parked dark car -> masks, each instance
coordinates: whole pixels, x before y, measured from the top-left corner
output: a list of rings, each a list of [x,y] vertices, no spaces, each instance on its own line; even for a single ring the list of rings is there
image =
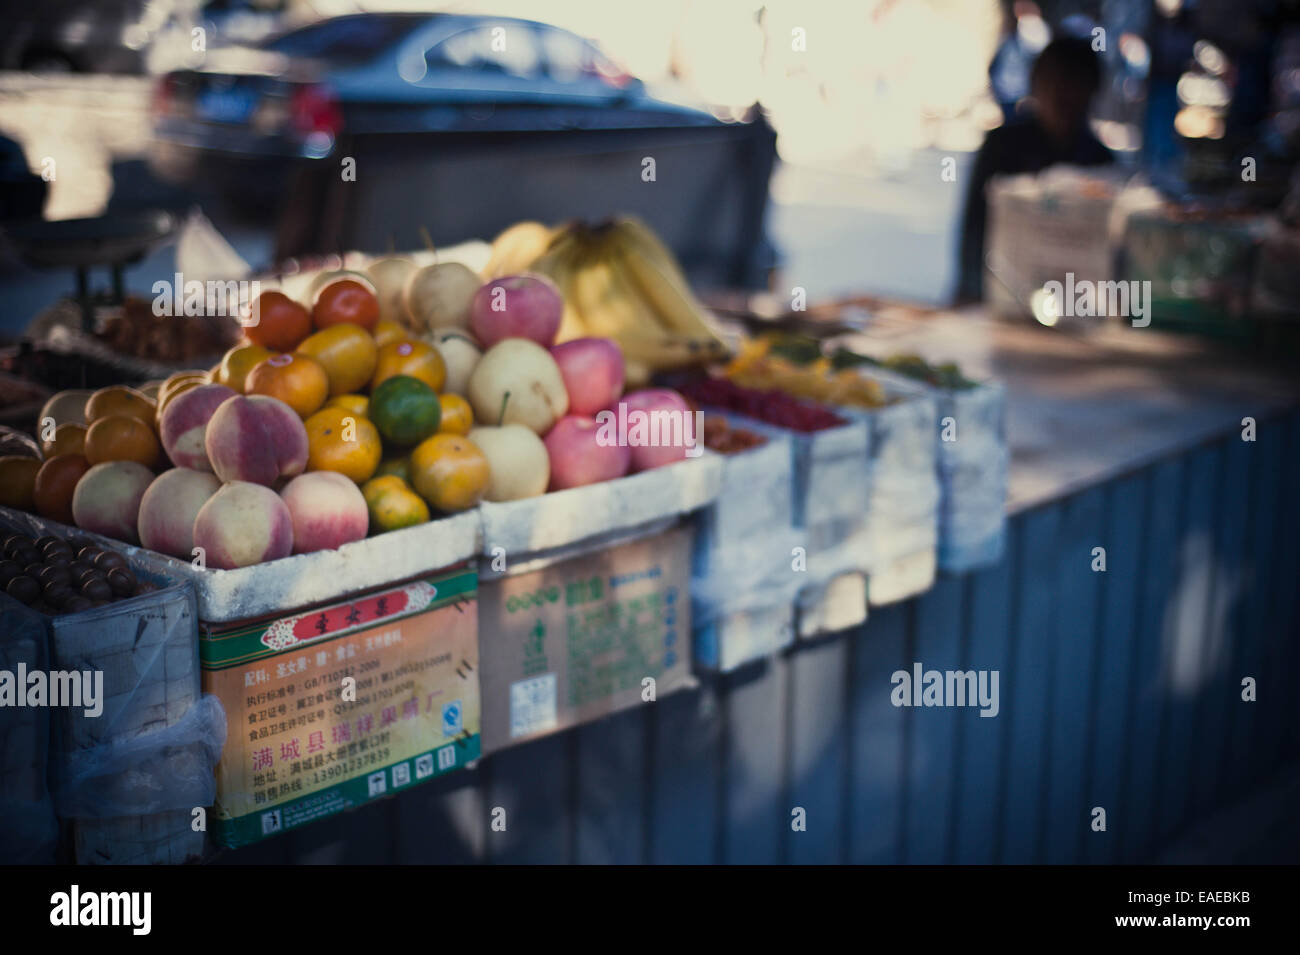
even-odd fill
[[[439,245],[493,234],[522,218],[550,222],[634,212],[650,223],[696,275],[720,284],[761,283],[772,257],[762,233],[768,183],[775,156],[775,135],[756,110],[752,122],[724,122],[705,110],[652,95],[641,81],[618,68],[595,44],[568,31],[527,20],[468,15],[389,13],[345,15],[317,22],[257,44],[214,51],[200,69],[172,71],[159,79],[152,102],[154,143],[148,154],[153,174],[171,182],[215,189],[228,201],[276,218],[276,258],[348,249],[419,248],[426,233]],[[647,175],[647,158],[658,166]]]
[[[340,136],[359,137],[409,132],[591,129],[617,127],[717,124],[709,113],[651,99],[640,81],[620,70],[592,43],[567,31],[527,20],[444,14],[388,13],[338,16],[287,32],[255,47],[233,47],[215,51],[201,69],[171,71],[158,81],[152,106],[156,147],[150,155],[154,173],[175,183],[214,178],[228,189],[249,190],[249,169],[276,177],[295,162],[332,156]]]

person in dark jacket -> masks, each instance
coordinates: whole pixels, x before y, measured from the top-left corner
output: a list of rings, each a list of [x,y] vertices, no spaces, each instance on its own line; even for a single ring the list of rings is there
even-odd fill
[[[41,217],[47,195],[48,185],[41,176],[32,173],[28,167],[22,148],[17,142],[4,136],[0,136],[0,222]]]
[[[1093,167],[1114,162],[1113,154],[1093,135],[1088,125],[1089,106],[1101,83],[1100,65],[1088,39],[1065,37],[1050,42],[1037,57],[1031,73],[1031,111],[1024,117],[990,131],[976,157],[966,197],[961,238],[957,301],[979,301],[983,295],[984,249],[987,214],[985,190],[991,177],[1037,172],[1059,163]]]

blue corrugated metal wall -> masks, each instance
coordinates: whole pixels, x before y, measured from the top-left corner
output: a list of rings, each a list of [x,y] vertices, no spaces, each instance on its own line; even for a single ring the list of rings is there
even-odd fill
[[[865,627],[833,636],[655,704],[492,756],[467,772],[220,858],[232,862],[1113,862],[1149,860],[1208,811],[1239,798],[1300,755],[1300,698],[1287,679],[1300,671],[1300,605],[1296,588],[1300,512],[1300,412],[1261,422],[1254,444],[1233,435],[1012,519],[1006,556],[998,567],[941,580],[915,601],[874,612]],[[982,719],[975,708],[894,708],[890,674],[919,660],[927,668],[1000,670],[1001,713]],[[1240,700],[1243,676],[1258,680],[1258,703]],[[792,807],[806,810],[807,831],[791,831]],[[1089,828],[1095,805],[1106,809],[1107,831]],[[1092,572],[1093,549],[1106,547],[1106,573]],[[488,827],[496,807],[506,810],[504,832]]]

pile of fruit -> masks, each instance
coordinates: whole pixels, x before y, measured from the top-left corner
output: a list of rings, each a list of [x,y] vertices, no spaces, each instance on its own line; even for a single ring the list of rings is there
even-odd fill
[[[492,257],[485,271],[488,277],[526,269],[549,276],[562,292],[565,304],[558,338],[560,342],[583,337],[605,337],[617,342],[625,355],[627,380],[634,385],[645,385],[654,373],[707,364],[725,357],[728,351],[712,327],[706,310],[696,297],[673,255],[649,228],[635,218],[624,217],[593,226],[575,222],[552,230],[536,222],[518,223],[494,240]]]
[[[820,356],[804,363],[774,350],[775,341],[767,336],[746,341],[739,352],[723,370],[724,376],[739,386],[757,389],[773,389],[796,397],[830,405],[864,408],[877,408],[889,403],[881,384],[849,369],[834,370],[829,359]]]
[[[748,388],[722,377],[700,377],[682,383],[678,388],[687,398],[701,406],[727,410],[780,427],[803,433],[810,433],[844,425],[846,420],[826,409],[794,398],[782,391]]]
[[[766,444],[766,438],[750,430],[732,425],[725,419],[717,415],[706,415],[703,420],[704,445],[709,449],[721,454],[733,454]]]
[[[923,382],[933,387],[948,390],[964,390],[974,387],[975,383],[964,376],[955,362],[932,364],[926,362],[921,356],[913,354],[900,354],[878,360],[841,348],[830,357],[834,368],[851,368],[866,365],[878,366]]]
[[[555,344],[567,305],[558,287],[543,275],[527,273],[484,280],[461,264],[445,263],[419,268],[405,258],[390,257],[373,261],[365,272],[325,272],[311,284],[307,305],[275,289],[261,294],[242,317],[245,335],[213,369],[185,371],[138,389],[122,386],[54,395],[37,422],[41,453],[0,456],[0,502],[103,535],[216,568],[240,567],[323,549],[475,507],[482,501],[511,501],[615,478],[683,459],[687,446],[631,446],[595,420],[605,410],[690,412],[682,396],[661,388],[624,394],[625,364],[621,348],[608,338],[585,336]]]
[[[0,563],[0,588],[10,596],[48,615],[80,612],[157,589],[151,582],[138,580],[125,557],[113,550],[102,548],[86,538],[63,538],[56,536],[43,536],[34,539],[26,535],[12,534],[3,541]]]

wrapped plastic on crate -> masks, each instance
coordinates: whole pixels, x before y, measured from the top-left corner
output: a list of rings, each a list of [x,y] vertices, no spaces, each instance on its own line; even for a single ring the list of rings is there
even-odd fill
[[[871,605],[887,605],[922,592],[931,586],[935,574],[940,492],[936,468],[935,436],[938,418],[936,401],[928,389],[895,375],[863,368],[860,373],[881,383],[889,404],[871,410],[839,409],[840,413],[862,418],[870,426],[870,491],[867,508],[868,546],[871,558],[868,568],[868,592]]]
[[[51,618],[53,669],[103,675],[98,711],[66,707],[56,712],[53,788],[58,815],[75,820],[76,856],[81,863],[177,863],[202,855],[205,833],[192,830],[192,810],[212,805],[215,799],[215,769],[225,737],[226,719],[217,701],[200,699],[196,604],[192,585],[154,578],[161,589],[84,612]],[[136,575],[151,579],[144,570]]]
[[[50,864],[56,862],[59,834],[53,801],[47,785],[50,721],[51,708],[43,706],[2,706],[0,710],[0,864]],[[0,668],[17,680],[19,672],[47,671],[47,634],[42,616],[5,595],[0,593]]]
[[[705,434],[718,427],[744,431],[761,439],[762,444],[718,456],[722,466],[721,495],[699,514],[692,572],[692,591],[695,661],[702,668],[724,672],[788,646],[793,639],[792,604],[801,580],[792,567],[792,555],[805,539],[794,529],[792,441],[788,432],[711,411],[706,419]]]
[[[939,431],[937,445],[940,494],[938,565],[947,572],[960,573],[996,564],[1001,558],[1005,544],[1006,508],[1010,457],[1004,435],[1005,388],[998,382],[987,382],[963,389],[938,391]],[[951,422],[951,434],[945,426]]]

